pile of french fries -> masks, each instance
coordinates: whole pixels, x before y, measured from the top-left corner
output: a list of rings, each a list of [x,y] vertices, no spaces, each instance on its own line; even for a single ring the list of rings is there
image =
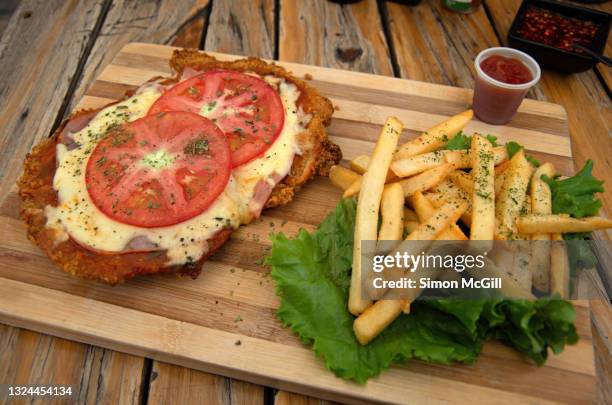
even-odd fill
[[[351,159],[348,168],[338,165],[331,168],[330,177],[332,183],[344,191],[343,197],[358,196],[354,240],[353,266],[348,308],[355,315],[354,332],[361,345],[369,343],[401,313],[410,311],[410,303],[421,293],[417,289],[402,300],[385,299],[384,295],[377,301],[362,298],[362,276],[367,280],[370,274],[362,274],[362,240],[401,240],[407,232],[406,240],[475,240],[484,242],[496,240],[532,240],[553,241],[562,240],[562,232],[585,232],[612,227],[612,221],[599,217],[577,219],[564,215],[552,215],[550,187],[540,178],[544,175],[551,177],[557,174],[552,164],[546,163],[536,168],[528,161],[522,149],[510,159],[505,146],[494,147],[486,137],[474,133],[469,150],[444,150],[446,143],[463,130],[473,117],[472,109],[452,117],[398,147],[403,125],[397,118],[388,117],[371,156],[361,155]],[[502,293],[516,297],[532,298],[532,286],[541,291],[568,298],[569,266],[565,247],[560,244],[538,244],[537,260],[526,269],[502,258],[491,258],[492,275],[503,278]],[[459,219],[464,225],[465,232],[456,224]]]

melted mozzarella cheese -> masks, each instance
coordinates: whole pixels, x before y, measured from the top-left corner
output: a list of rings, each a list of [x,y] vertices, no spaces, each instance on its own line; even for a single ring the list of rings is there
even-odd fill
[[[285,114],[283,128],[278,138],[266,151],[263,156],[234,169],[233,174],[237,181],[239,190],[244,197],[246,201],[252,201],[256,184],[262,179],[267,182],[270,187],[274,187],[278,181],[278,177],[282,178],[290,171],[293,161],[294,155],[301,153],[296,137],[304,128],[296,104],[299,94],[297,87],[284,81],[279,85],[279,93],[285,109]],[[260,211],[266,201],[262,201],[256,206],[251,205],[251,210]]]
[[[56,231],[58,241],[67,240],[69,236],[78,243],[90,248],[107,252],[120,252],[127,249],[133,240],[144,237],[158,249],[167,251],[168,265],[178,265],[200,259],[207,251],[207,241],[221,229],[229,227],[236,228],[259,214],[263,202],[256,208],[251,204],[257,184],[262,180],[272,187],[290,171],[294,155],[300,153],[296,135],[304,130],[303,121],[308,118],[295,106],[300,91],[293,85],[280,80],[278,87],[285,111],[284,126],[278,138],[263,156],[235,169],[224,191],[206,211],[186,221],[166,227],[144,228],[122,223],[109,218],[96,207],[86,190],[85,173],[88,159],[99,139],[110,129],[117,125],[143,117],[162,92],[161,87],[156,85],[144,85],[134,96],[100,111],[85,128],[71,135],[78,147],[69,150],[64,144],[57,144],[57,159],[58,165],[55,175],[53,185],[58,195],[58,207],[46,206],[47,227]]]

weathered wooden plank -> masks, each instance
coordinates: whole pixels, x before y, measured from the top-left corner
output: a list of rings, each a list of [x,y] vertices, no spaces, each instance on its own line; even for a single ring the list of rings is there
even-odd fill
[[[93,80],[126,43],[136,41],[169,44],[176,41],[182,46],[198,47],[202,39],[193,33],[186,34],[185,30],[189,31],[189,23],[196,22],[197,31],[197,19],[206,16],[209,0],[181,0],[161,2],[152,0],[141,1],[131,0],[115,0],[105,19],[98,36],[84,67],[82,76],[71,100],[69,110],[73,109]]]
[[[199,371],[155,361],[151,375],[148,404],[152,405],[173,403],[188,404],[200,404],[221,405],[230,404],[234,405],[259,404],[264,404],[264,387]]]
[[[391,403],[404,403],[408,395],[417,403],[424,402],[434,397],[440,402],[469,403],[475,398],[494,398],[498,404],[511,404],[528,402],[549,403],[554,401],[573,403],[592,401],[595,395],[593,377],[547,367],[537,369],[525,362],[512,364],[506,360],[488,364],[478,363],[477,374],[472,379],[473,367],[452,367],[414,362],[387,370],[383,377],[371,379],[367,385],[361,386],[341,380],[330,373],[308,348],[301,346],[289,346],[278,343],[271,344],[256,338],[204,327],[122,307],[98,302],[94,305],[91,299],[14,281],[4,278],[0,284],[0,292],[5,299],[2,307],[3,317],[18,326],[31,327],[44,324],[45,330],[66,338],[84,338],[98,345],[131,352],[140,355],[149,354],[161,361],[171,361],[184,366],[201,369],[216,374],[228,375],[262,384],[287,387],[299,393],[352,403],[361,403],[374,400]],[[31,305],[31,296],[36,296],[40,306]],[[69,314],[59,309],[62,305],[70,308]],[[234,344],[239,338],[242,343],[238,347]],[[571,385],[562,385],[564,381],[572,381]]]
[[[190,48],[195,48],[202,49],[205,30],[207,25],[210,12],[210,7],[203,7],[192,17],[180,27],[173,39],[169,43],[170,45],[179,47]]]
[[[590,303],[592,326],[593,343],[595,356],[595,365],[598,382],[598,394],[599,404],[612,403],[612,341],[610,340],[612,335],[612,307],[606,297],[603,297],[598,300],[592,300]]]
[[[557,103],[565,107],[567,112],[574,159],[576,168],[581,168],[588,158],[595,161],[594,173],[596,177],[606,181],[606,185],[612,184],[612,144],[611,140],[612,104],[595,73],[591,70],[583,73],[567,75],[545,70],[539,85],[540,92],[536,93],[537,98]],[[486,3],[501,39],[505,42],[511,22],[520,4],[513,0],[487,0]],[[612,210],[612,189],[608,186],[606,192],[601,196],[606,212]]]
[[[340,5],[324,0],[303,1],[295,0],[281,0],[280,5],[279,26],[280,31],[279,48],[279,60],[317,65],[385,75],[393,75],[393,71],[388,48],[375,0],[368,0],[348,5]]]
[[[248,1],[234,0],[227,0],[213,3],[206,37],[205,50],[249,56],[273,59],[275,52],[275,0],[252,0]]]
[[[26,384],[71,386],[72,394],[69,398],[57,398],[59,403],[111,403],[140,404],[140,389],[144,359],[87,345],[0,324],[0,380],[3,384],[20,385]],[[8,399],[0,397],[0,403]],[[2,389],[2,395],[7,393]]]
[[[475,71],[473,64],[474,56],[481,50],[498,44],[496,36],[483,8],[467,16],[449,11],[442,6],[441,1],[424,2],[417,7],[407,7],[398,3],[385,2],[385,12],[395,55],[401,76],[410,79],[469,88],[473,88]]]
[[[19,4],[19,0],[5,0],[0,3],[0,37],[4,31],[8,25],[8,24],[13,13]]]
[[[298,394],[285,391],[279,391],[275,396],[274,401],[274,405],[333,405],[337,403],[328,401]]]
[[[601,64],[596,65],[596,68],[599,73],[600,74],[609,90],[612,89],[612,69],[600,63]],[[602,11],[609,13],[612,13],[612,2],[609,1],[602,4],[584,5],[584,6]],[[608,40],[604,49],[604,55],[610,57],[612,54],[612,43]]]
[[[103,6],[106,0],[99,0],[87,2],[80,1],[44,0],[24,0],[14,13],[0,41],[0,97],[3,101],[0,107],[0,202],[4,199],[22,170],[20,163],[35,141],[49,134],[80,61],[84,55]]]

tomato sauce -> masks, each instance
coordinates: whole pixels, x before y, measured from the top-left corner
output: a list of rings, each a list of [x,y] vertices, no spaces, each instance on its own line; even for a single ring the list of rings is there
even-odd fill
[[[517,59],[500,55],[492,55],[482,61],[480,65],[481,69],[490,77],[498,81],[509,84],[522,84],[530,82],[534,77],[528,67],[524,63]]]
[[[477,57],[475,62],[477,74],[475,82],[473,105],[475,115],[482,121],[493,124],[505,124],[511,120],[529,89],[539,79],[540,69],[535,60],[525,53],[509,48],[498,47],[500,48],[490,48],[481,52]]]

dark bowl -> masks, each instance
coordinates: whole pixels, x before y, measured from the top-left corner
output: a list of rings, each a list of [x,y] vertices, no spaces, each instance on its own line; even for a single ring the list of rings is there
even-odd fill
[[[544,0],[524,0],[519,9],[508,33],[508,42],[511,47],[522,50],[530,55],[543,67],[566,73],[573,73],[586,71],[596,64],[597,60],[586,54],[564,50],[520,37],[517,32],[524,18],[528,6],[535,6],[569,17],[598,24],[599,28],[589,49],[598,54],[602,55],[606,44],[612,19],[612,15],[607,13],[559,2]]]

